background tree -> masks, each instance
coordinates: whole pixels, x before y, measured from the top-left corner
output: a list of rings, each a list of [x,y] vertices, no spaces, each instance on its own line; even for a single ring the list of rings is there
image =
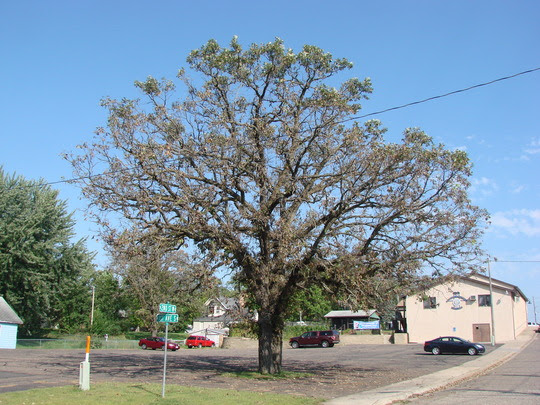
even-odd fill
[[[177,75],[186,88],[185,99],[176,99],[174,82],[150,77],[144,82],[135,82],[145,101],[104,99],[103,104],[109,111],[107,127],[98,129],[95,141],[82,145],[80,154],[68,156],[98,221],[105,225],[111,212],[149,229],[179,246],[188,242],[233,270],[235,281],[244,287],[258,311],[259,369],[262,373],[278,373],[281,368],[284,318],[293,293],[316,284],[338,293],[354,307],[368,306],[373,294],[369,280],[376,276],[401,281],[418,277],[425,269],[436,274],[475,268],[484,212],[470,204],[467,194],[471,165],[464,151],[448,151],[418,129],[407,129],[400,143],[385,142],[379,121],[355,122],[354,116],[371,90],[370,80],[348,79],[340,82],[340,76],[353,65],[345,59],[336,59],[319,48],[307,45],[298,53],[284,47],[282,40],[243,49],[235,37],[225,49],[213,40],[190,54],[186,62],[199,77],[191,80],[182,69]]]
[[[289,313],[287,317],[288,321],[325,321],[324,315],[331,311],[338,303],[335,299],[333,294],[328,294],[324,289],[317,285],[312,285],[310,288],[299,290],[292,296],[289,306]]]
[[[97,335],[112,335],[119,334],[129,329],[128,317],[128,313],[131,303],[130,297],[124,289],[119,278],[109,269],[95,271],[91,274],[87,282],[87,292],[94,288],[94,313],[92,325],[87,324],[91,333]]]
[[[72,243],[74,221],[66,210],[66,202],[58,199],[58,192],[39,182],[26,180],[20,176],[8,176],[0,167],[0,292],[24,321],[20,329],[22,335],[27,336],[40,334],[43,328],[58,326],[67,329],[81,324],[87,319],[88,311],[79,304],[88,300],[88,291],[84,284],[83,274],[92,268],[92,256],[86,249],[83,241]]]
[[[177,312],[180,318],[178,324],[170,324],[171,330],[178,329],[183,330],[199,312],[201,305],[201,294],[215,286],[217,282],[216,278],[212,276],[212,268],[197,262],[185,252],[172,249],[168,242],[157,239],[151,234],[142,235],[140,231],[130,230],[116,236],[114,231],[109,232],[106,239],[109,243],[108,247],[113,259],[111,269],[121,282],[123,293],[131,298],[129,308],[136,325],[150,331],[156,336],[161,325],[157,321],[160,303],[169,302],[177,306]]]

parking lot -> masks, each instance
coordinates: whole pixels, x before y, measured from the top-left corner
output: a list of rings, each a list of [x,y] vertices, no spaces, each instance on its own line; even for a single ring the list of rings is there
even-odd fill
[[[236,349],[183,349],[167,354],[167,383],[208,387],[260,391],[269,391],[325,398],[342,396],[408,379],[465,363],[474,358],[466,355],[446,355],[434,356],[424,352],[422,344],[404,345],[337,345],[332,348],[311,348],[293,349],[283,346],[283,367],[284,371],[307,372],[310,376],[294,379],[258,380],[239,378],[224,373],[257,370],[258,351],[254,348]],[[0,350],[0,392],[12,391],[51,386],[78,385],[79,365],[85,358],[84,350],[51,350],[27,349],[7,350]],[[163,352],[158,350],[94,350],[90,353],[91,373],[91,383],[109,381],[139,383],[161,383],[163,374]],[[487,353],[494,349],[488,345]]]

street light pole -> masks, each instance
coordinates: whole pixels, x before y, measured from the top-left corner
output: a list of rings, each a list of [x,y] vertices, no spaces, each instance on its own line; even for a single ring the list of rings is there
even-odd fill
[[[92,328],[94,316],[94,311],[95,293],[95,286],[92,286],[92,295],[91,308],[90,325]]]
[[[534,319],[534,323],[537,324],[536,309],[535,301],[535,297],[533,297],[533,303]]]
[[[490,267],[490,260],[489,258],[487,262],[488,268],[489,283],[490,297],[491,321],[491,345],[494,346],[495,344],[495,335],[494,314],[494,309],[493,294],[492,281]]]

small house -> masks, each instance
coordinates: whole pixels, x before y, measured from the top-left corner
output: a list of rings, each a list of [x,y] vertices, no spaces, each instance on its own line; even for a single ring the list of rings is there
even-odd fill
[[[351,329],[380,329],[380,318],[376,310],[372,309],[367,311],[361,310],[357,311],[345,310],[339,310],[331,311],[324,316],[327,320],[328,318],[332,329],[340,330]]]
[[[16,349],[18,326],[24,323],[22,321],[19,317],[3,297],[0,297],[0,349]]]
[[[199,317],[193,320],[193,330],[199,330],[212,329],[217,330],[226,329],[232,323],[237,322],[246,316],[247,312],[241,307],[240,303],[237,299],[224,297],[216,297],[210,299],[205,302],[205,312],[204,316]]]

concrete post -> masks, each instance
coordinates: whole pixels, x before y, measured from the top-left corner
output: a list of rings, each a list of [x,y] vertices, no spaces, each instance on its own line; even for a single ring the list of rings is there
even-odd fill
[[[87,336],[86,341],[86,347],[85,360],[80,363],[80,372],[79,385],[80,389],[85,391],[90,389],[90,365],[89,361],[90,343],[90,336]]]

